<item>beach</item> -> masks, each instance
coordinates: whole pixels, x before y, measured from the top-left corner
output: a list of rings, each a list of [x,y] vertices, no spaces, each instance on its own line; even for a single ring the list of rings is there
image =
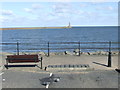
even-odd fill
[[[49,56],[39,54],[39,57],[43,56],[43,69],[40,68],[40,62],[36,64],[38,65],[34,67],[9,67],[7,70],[5,67],[1,70],[5,73],[1,76],[7,80],[2,83],[3,88],[45,88],[45,86],[41,85],[39,78],[40,79],[41,79],[45,77],[49,77],[49,74],[52,73],[61,78],[59,82],[51,84],[49,88],[117,88],[118,86],[118,72],[114,69],[118,69],[118,55],[112,55],[112,67],[107,67],[108,61],[108,56],[106,55],[91,55],[81,54],[80,56],[67,54],[68,55],[52,55],[52,54],[48,57]],[[89,67],[87,68],[74,68],[76,67],[70,68],[66,68],[62,67],[60,68],[51,68],[47,67],[50,65],[89,65]],[[1,66],[5,65],[5,59],[7,55],[12,55],[12,53],[7,53],[3,52],[1,56],[2,56],[2,61],[3,61]],[[33,63],[11,63],[8,65],[33,65]],[[44,70],[46,66],[47,68],[48,69]]]

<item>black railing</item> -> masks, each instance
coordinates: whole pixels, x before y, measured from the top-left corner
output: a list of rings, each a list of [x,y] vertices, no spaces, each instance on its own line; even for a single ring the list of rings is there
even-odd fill
[[[14,43],[0,43],[1,46],[2,44],[3,52],[6,51],[8,51],[13,52],[13,51],[17,52],[18,56],[19,54],[19,52],[30,51],[38,51],[45,50],[48,54],[49,57],[50,53],[50,52],[54,51],[55,49],[58,53],[61,49],[62,51],[69,50],[67,51],[72,50],[78,49],[79,51],[79,57],[80,55],[80,51],[89,50],[93,50],[91,51],[98,50],[104,50],[108,51],[113,50],[119,50],[120,48],[118,46],[120,43],[120,42],[83,42],[77,41],[79,42],[53,42],[37,43],[18,43],[20,42]]]
[[[116,50],[119,51],[120,49],[119,44],[120,46],[120,42],[110,42],[112,41],[106,42],[83,42],[77,41],[79,42],[54,42],[38,43],[18,43],[20,42],[14,43],[0,43],[1,47],[2,45],[3,52],[6,51],[10,50],[11,53],[13,49],[14,51],[15,49],[15,53],[16,51],[18,56],[20,54],[18,53],[26,50],[27,51],[35,51],[46,50],[47,54],[47,56],[50,56],[50,52],[54,51],[52,50],[57,50],[59,53],[59,50],[64,50],[62,51],[69,50],[73,50],[77,49],[78,51],[78,56],[80,56],[82,50],[87,50],[87,49],[95,51],[93,50],[104,50],[108,51],[108,67],[111,67],[111,54],[112,50]]]

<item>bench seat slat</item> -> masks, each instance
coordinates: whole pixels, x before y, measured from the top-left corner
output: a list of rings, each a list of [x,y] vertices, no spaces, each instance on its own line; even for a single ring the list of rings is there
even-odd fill
[[[38,61],[37,61],[33,60],[35,61],[31,60],[23,60],[25,61],[19,60],[11,60],[13,61],[9,61],[9,63],[22,63],[29,62],[27,63],[32,62],[40,62]]]
[[[9,58],[6,60],[38,60],[38,58]]]

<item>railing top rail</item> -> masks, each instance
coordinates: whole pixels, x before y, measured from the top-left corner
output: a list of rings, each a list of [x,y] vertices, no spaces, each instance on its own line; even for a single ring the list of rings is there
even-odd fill
[[[78,43],[83,44],[109,44],[109,42],[85,42],[79,41],[81,42],[77,41],[79,42],[49,42],[49,44],[80,44]],[[2,42],[4,43],[0,43],[0,45],[16,45],[17,43],[17,42],[15,43],[16,42],[10,43]],[[18,42],[20,44],[24,44],[22,45],[26,44],[30,45],[29,44],[31,45],[32,44],[48,44],[48,42],[38,43],[22,43]],[[120,42],[110,42],[113,44],[120,44]]]
[[[80,44],[78,43],[83,44],[108,44],[110,42],[84,42],[80,41],[82,42],[50,42],[50,44]],[[111,42],[112,44],[116,44],[120,43],[120,42]]]

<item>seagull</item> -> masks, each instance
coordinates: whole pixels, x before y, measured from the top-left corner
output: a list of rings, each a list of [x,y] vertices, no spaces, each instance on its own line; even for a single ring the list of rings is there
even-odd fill
[[[54,82],[56,82],[60,81],[60,78],[58,77],[54,77],[54,74],[53,73],[49,73],[51,74],[49,75],[51,79],[53,79]]]

